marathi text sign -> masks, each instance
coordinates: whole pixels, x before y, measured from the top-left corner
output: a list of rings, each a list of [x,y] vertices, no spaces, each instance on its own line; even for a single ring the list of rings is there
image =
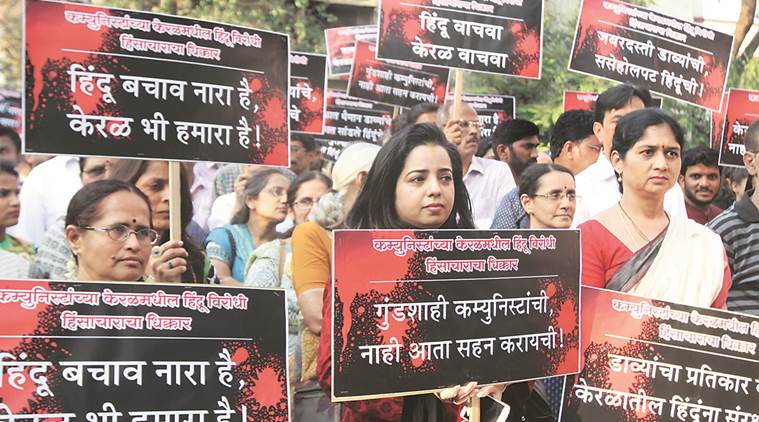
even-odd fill
[[[719,110],[723,92],[726,82],[733,39],[730,35],[711,30],[703,26],[684,21],[624,2],[613,0],[583,0],[569,66],[570,70],[593,75],[620,82],[629,82],[645,86],[655,92],[711,110]]]
[[[354,58],[354,62],[348,87],[348,95],[394,106],[409,107],[422,103],[435,103],[442,104],[445,100],[449,76],[449,69],[392,61],[380,61],[375,58],[376,44],[368,41],[357,41]]]
[[[584,110],[593,111],[595,106],[595,102],[600,94],[594,92],[574,91],[564,91],[563,100],[563,111],[565,112],[571,110]],[[661,108],[662,104],[662,98],[657,97],[653,97],[651,107]]]
[[[579,236],[577,231],[459,231],[357,230],[335,232],[334,252],[333,365],[333,400],[349,400],[389,394],[409,395],[470,381],[484,384],[523,380],[576,372],[578,367]]]
[[[206,286],[77,282],[11,281],[0,281],[0,389],[2,396],[0,415],[7,420],[48,420],[104,422],[158,422],[162,421],[209,422],[288,421],[285,299],[283,290],[236,289]]]
[[[582,335],[583,367],[578,377],[568,377],[565,387],[566,405],[562,411],[562,421],[713,421],[751,421],[759,418],[759,404],[755,398],[759,390],[757,343],[759,339],[759,318],[716,309],[692,307],[594,288],[582,287]]]
[[[7,90],[0,90],[0,126],[12,128],[21,134],[22,131],[22,117],[21,96],[19,92]]]
[[[324,134],[315,138],[320,144],[322,155],[330,161],[335,161],[344,147],[353,142],[364,142],[380,144],[386,132],[390,127],[392,120],[393,107],[366,100],[354,98],[334,90],[328,90]]]
[[[472,94],[462,94],[462,102],[471,106],[477,114],[480,125],[481,137],[484,138],[490,137],[499,123],[509,120],[515,117],[515,97],[506,95]],[[447,101],[451,103],[454,99],[454,95],[449,93]]]
[[[324,129],[324,112],[326,104],[326,56],[320,54],[293,52],[290,55],[290,85],[289,89],[290,103],[290,129],[295,132],[322,134]]]
[[[716,151],[719,151],[722,137],[722,132],[724,124],[728,101],[728,92],[723,94],[722,109],[718,112],[710,111],[710,147]]]
[[[382,0],[379,9],[379,21],[378,58],[415,62],[439,66],[465,69],[530,78],[540,78],[542,46],[542,24],[543,0],[531,0],[496,2],[445,0]]]
[[[346,80],[350,72],[355,50],[355,44],[357,40],[376,39],[377,33],[377,25],[359,26],[331,28],[325,30],[325,39],[327,51],[329,75],[332,77],[344,77]]]
[[[727,166],[743,167],[743,155],[745,152],[745,138],[748,128],[759,116],[759,91],[750,91],[731,88],[728,93],[728,98],[723,123],[720,149],[720,157],[719,164]]]
[[[39,0],[30,0],[26,2],[25,152],[84,155],[285,165],[289,165],[288,92],[289,80],[288,37],[282,34],[179,17],[142,12]]]

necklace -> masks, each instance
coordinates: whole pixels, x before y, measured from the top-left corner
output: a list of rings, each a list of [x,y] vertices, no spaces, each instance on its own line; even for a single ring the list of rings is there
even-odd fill
[[[628,221],[636,231],[639,236],[647,242],[651,241],[642,231],[635,223],[629,215],[622,206],[620,201],[619,203],[618,201],[618,206],[621,211]]]

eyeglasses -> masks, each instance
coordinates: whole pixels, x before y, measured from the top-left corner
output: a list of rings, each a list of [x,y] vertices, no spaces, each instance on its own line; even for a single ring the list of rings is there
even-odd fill
[[[318,199],[317,199],[306,197],[292,203],[292,206],[297,207],[301,209],[309,209],[313,207],[318,201]]]
[[[130,234],[134,233],[139,243],[145,245],[154,244],[158,238],[158,234],[155,230],[148,228],[143,228],[136,230],[131,230],[128,226],[121,224],[117,224],[109,227],[103,227],[81,226],[82,229],[106,233],[110,239],[120,242],[123,242],[127,240]]]
[[[470,128],[479,129],[481,128],[481,124],[479,120],[460,120],[458,123],[460,128],[463,130],[466,130]]]
[[[536,197],[540,197],[545,198],[553,202],[558,202],[564,199],[565,197],[571,201],[574,202],[578,197],[575,192],[552,192],[548,194],[536,194],[531,196]]]
[[[277,198],[287,197],[287,189],[282,187],[273,187],[267,191],[269,194]]]

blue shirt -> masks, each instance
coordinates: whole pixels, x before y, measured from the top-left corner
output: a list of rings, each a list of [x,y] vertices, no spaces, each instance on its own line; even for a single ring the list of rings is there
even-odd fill
[[[529,228],[530,224],[530,219],[521,205],[519,191],[518,187],[515,187],[505,195],[496,210],[493,222],[490,228],[496,230],[525,229]]]
[[[211,231],[205,241],[206,252],[209,258],[217,260],[225,263],[230,267],[232,276],[234,279],[242,282],[245,278],[244,270],[245,271],[248,259],[255,249],[253,242],[252,236],[246,224],[229,224],[217,228]]]

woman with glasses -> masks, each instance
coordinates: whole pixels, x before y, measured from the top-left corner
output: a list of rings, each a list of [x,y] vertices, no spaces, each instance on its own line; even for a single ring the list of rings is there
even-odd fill
[[[286,219],[288,212],[287,193],[293,173],[274,168],[269,168],[255,173],[248,178],[243,189],[242,205],[232,218],[230,223],[211,231],[205,241],[206,250],[217,273],[224,283],[239,284],[245,279],[245,272],[249,257],[257,247],[277,238],[276,226]]]
[[[170,196],[169,185],[169,167],[167,161],[121,159],[114,162],[109,169],[109,178],[133,184],[145,194],[149,200],[152,212],[151,218],[152,226],[160,236],[151,251],[150,261],[146,269],[146,274],[157,280],[168,282],[197,283],[217,283],[217,278],[210,262],[200,248],[195,244],[187,233],[187,227],[191,224],[193,211],[187,174],[184,167],[180,165],[180,197],[181,241],[169,241],[169,200]]]
[[[297,383],[300,379],[301,357],[299,331],[301,318],[296,294],[292,282],[292,251],[290,234],[286,234],[287,239],[277,239],[262,245],[255,249],[249,259],[244,281],[245,286],[262,287],[280,287],[286,290],[288,309],[289,356],[291,360],[289,366],[291,383]],[[300,174],[289,187],[287,194],[290,217],[296,226],[305,222],[312,208],[319,200],[332,186],[332,180],[320,172],[311,171]]]
[[[529,229],[566,229],[571,226],[576,208],[576,196],[574,176],[568,168],[557,164],[539,163],[528,167],[522,174],[519,187],[520,202],[525,212],[529,217]],[[514,411],[523,413],[527,420],[553,420],[558,413],[560,405],[560,392],[564,377],[557,377],[537,381],[531,394],[526,387],[527,383],[521,383],[510,387],[505,391],[514,395],[521,393],[525,403],[524,407]]]
[[[622,199],[615,205],[579,226],[582,236],[582,284],[693,306],[724,308],[731,279],[724,248],[718,235],[689,219],[671,217],[664,211],[664,195],[675,184],[681,168],[680,154],[684,141],[683,131],[675,119],[661,109],[647,108],[629,113],[620,120],[614,132],[611,158],[622,192]]]
[[[66,238],[74,257],[76,267],[69,275],[70,279],[86,281],[143,281],[152,245],[157,239],[158,233],[152,229],[150,203],[145,194],[134,186],[125,182],[116,180],[104,180],[90,183],[78,191],[70,201],[65,221],[66,226],[65,230]]]
[[[529,218],[529,229],[547,229],[570,228],[575,211],[576,197],[574,177],[570,170],[560,165],[544,163],[546,164],[535,164],[528,168],[522,175],[519,186],[520,201],[522,206]]]

